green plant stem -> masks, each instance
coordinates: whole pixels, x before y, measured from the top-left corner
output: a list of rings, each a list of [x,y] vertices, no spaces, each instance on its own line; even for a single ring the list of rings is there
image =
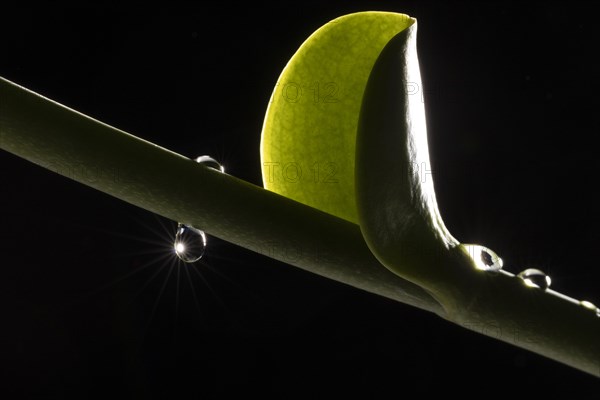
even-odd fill
[[[236,178],[202,166],[194,161],[86,116],[6,80],[0,78],[0,147],[27,160],[132,204],[170,219],[200,228],[209,234],[237,245],[328,278],[441,315],[444,311],[429,294],[418,286],[397,276],[382,266],[367,248],[357,225],[279,195]]]
[[[440,289],[436,295],[444,308],[426,291],[419,286],[401,278],[384,268],[367,248],[358,226],[346,221],[198,164],[189,159],[90,118],[0,78],[0,147],[25,159],[125,201],[170,219],[198,227],[213,235],[235,244],[328,278],[435,313],[469,329],[538,353],[596,376],[600,376],[599,352],[600,322],[592,312],[559,297],[526,287],[513,276],[466,272],[452,275],[452,280],[440,282]],[[461,267],[469,264],[466,254],[456,253],[446,260]]]

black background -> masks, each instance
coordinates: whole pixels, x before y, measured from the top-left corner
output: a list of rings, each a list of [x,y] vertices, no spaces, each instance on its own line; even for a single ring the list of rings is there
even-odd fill
[[[418,47],[425,90],[431,156],[439,204],[448,228],[460,241],[484,244],[504,258],[506,269],[514,272],[534,266],[551,274],[555,290],[600,304],[596,194],[599,74],[597,55],[600,35],[592,3],[544,3],[525,5],[514,2],[456,3],[398,2],[328,2],[324,5],[301,2],[266,7],[258,4],[212,6],[200,5],[154,7],[88,6],[3,9],[0,27],[0,75],[105,122],[192,158],[207,153],[223,162],[230,174],[261,186],[259,151],[260,132],[266,106],[279,73],[304,39],[325,22],[349,12],[371,10],[404,12],[419,19]],[[321,278],[210,237],[207,255],[199,266],[169,269],[170,243],[176,224],[2,152],[0,156],[0,322],[0,385],[9,398],[78,396],[82,398],[118,395],[152,398],[203,398],[238,392],[287,398],[358,395],[378,398],[389,392],[395,398],[442,392],[462,395],[495,392],[548,394],[564,387],[578,398],[594,398],[598,380],[576,370],[450,324],[425,312]]]

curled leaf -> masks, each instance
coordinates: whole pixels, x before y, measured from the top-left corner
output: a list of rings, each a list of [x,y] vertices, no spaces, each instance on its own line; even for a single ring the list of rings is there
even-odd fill
[[[431,269],[436,268],[448,258],[447,252],[459,243],[446,229],[438,209],[432,180],[427,139],[425,112],[420,90],[411,90],[411,88],[422,88],[416,45],[416,23],[391,39],[381,52],[372,70],[363,98],[357,137],[355,178],[356,182],[356,197],[361,230],[370,249],[383,264],[405,278],[418,281],[424,287],[434,274],[439,278]]]

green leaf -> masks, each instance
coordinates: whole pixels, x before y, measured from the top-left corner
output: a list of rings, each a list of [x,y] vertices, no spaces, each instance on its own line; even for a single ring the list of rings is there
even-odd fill
[[[361,12],[340,17],[326,24],[309,37],[291,59],[282,73],[276,86],[265,119],[261,142],[261,156],[264,187],[282,195],[352,222],[357,223],[358,219],[355,201],[354,165],[356,136],[361,103],[366,84],[376,59],[390,39],[413,24],[415,20],[404,14],[384,12]]]
[[[329,23],[312,35],[291,59],[275,89],[264,125],[261,147],[264,186],[272,191],[357,224],[370,250],[380,263],[404,279],[419,286],[436,299],[444,309],[443,316],[458,325],[535,352],[596,375],[598,371],[600,325],[596,316],[575,300],[556,292],[536,290],[524,285],[521,279],[506,271],[491,272],[475,268],[483,259],[468,250],[482,247],[461,245],[446,229],[438,210],[431,176],[423,172],[431,169],[428,152],[424,105],[420,96],[412,96],[411,87],[422,88],[416,51],[416,21],[402,14],[368,12],[348,15]],[[337,97],[323,99],[320,91],[328,83]]]
[[[263,180],[265,188],[295,200],[360,225],[367,244],[381,263],[397,274],[422,286],[431,273],[428,268],[440,263],[432,261],[431,256],[446,258],[449,248],[458,244],[446,229],[438,212],[431,176],[421,173],[430,167],[427,144],[424,107],[420,94],[411,95],[408,86],[420,88],[421,82],[416,51],[416,20],[404,14],[381,12],[362,12],[344,16],[326,24],[311,35],[290,60],[277,83],[266,115],[261,144]]]

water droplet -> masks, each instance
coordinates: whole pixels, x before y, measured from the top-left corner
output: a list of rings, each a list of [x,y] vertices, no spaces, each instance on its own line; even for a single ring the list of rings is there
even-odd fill
[[[477,269],[487,271],[497,271],[501,269],[503,265],[503,260],[493,251],[483,246],[477,245],[467,244],[463,244],[466,250],[473,260]]]
[[[531,268],[525,270],[518,274],[518,277],[522,279],[525,284],[529,287],[533,287],[538,288],[545,290],[549,288],[551,284],[551,278],[543,272],[537,269]]]
[[[220,164],[220,163],[213,158],[207,155],[203,155],[196,158],[195,161],[204,165],[210,168],[214,169],[223,173],[225,172],[225,170],[224,166]]]
[[[599,310],[593,303],[592,303],[586,300],[582,300],[581,302],[580,300],[580,305],[592,311],[596,311],[596,312],[598,316]]]
[[[177,256],[185,263],[193,263],[201,259],[205,251],[206,245],[206,236],[203,231],[190,226],[179,223],[178,225],[174,243],[174,249]]]

